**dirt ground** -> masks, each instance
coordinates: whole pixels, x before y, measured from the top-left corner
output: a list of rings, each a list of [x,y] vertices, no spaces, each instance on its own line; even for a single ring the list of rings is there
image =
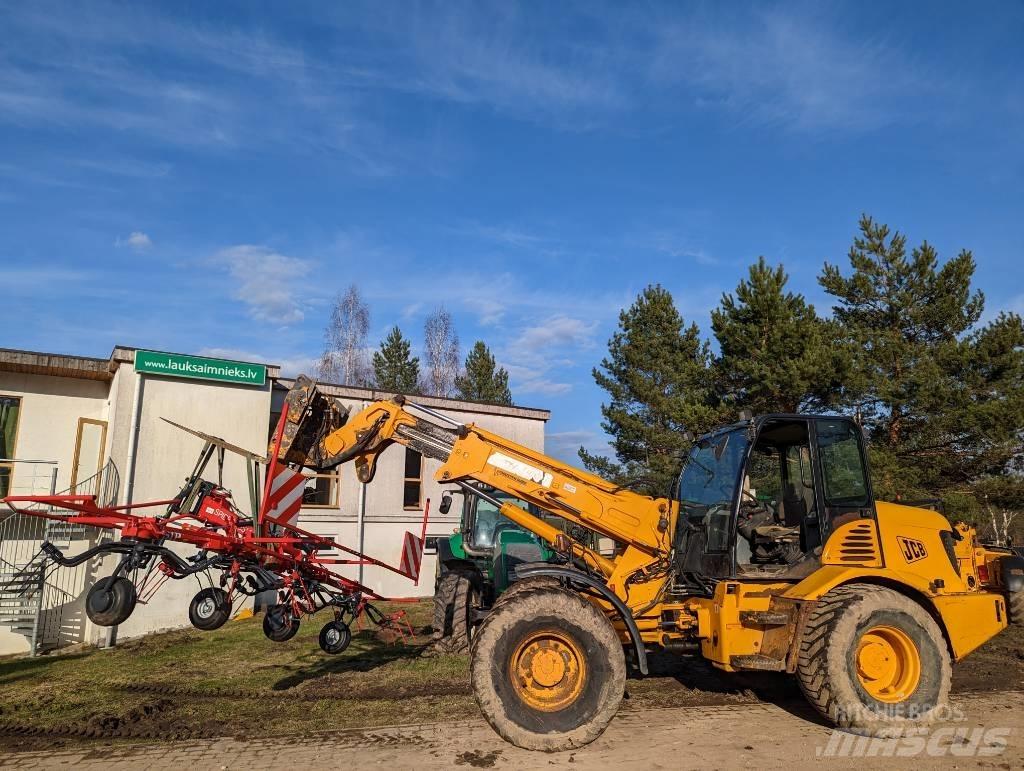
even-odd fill
[[[503,742],[478,715],[458,720],[319,733],[298,737],[252,737],[242,740],[227,738],[114,746],[94,745],[68,751],[27,752],[0,756],[0,766],[34,769],[62,768],[91,769],[213,770],[342,767],[349,768],[562,769],[599,768],[658,770],[756,768],[798,771],[805,769],[897,769],[908,768],[1011,769],[1024,767],[1024,694],[1017,692],[965,694],[954,698],[955,719],[914,739],[873,740],[829,729],[810,713],[765,703],[637,709],[618,714],[601,738],[580,749],[549,754],[527,752]]]
[[[214,633],[182,630],[124,642],[112,651],[82,650],[53,656],[0,660],[0,753],[108,749],[154,740],[211,740],[228,736],[245,742],[269,735],[297,737],[390,725],[479,720],[479,712],[469,688],[466,656],[428,656],[428,603],[393,605],[388,610],[404,610],[417,634],[406,642],[367,629],[355,636],[351,648],[336,657],[321,653],[315,641],[321,622],[306,623],[295,639],[279,645],[263,638],[259,618],[232,622]],[[654,656],[651,677],[629,680],[621,714],[693,707],[730,709],[771,705],[790,713],[809,713],[791,676],[732,676],[717,672],[698,658]],[[953,668],[955,694],[986,693],[1024,688],[1024,628],[1008,630]]]

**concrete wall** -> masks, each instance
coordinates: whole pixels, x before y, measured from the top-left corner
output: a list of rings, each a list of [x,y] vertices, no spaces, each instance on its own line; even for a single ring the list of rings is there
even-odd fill
[[[270,385],[257,387],[144,376],[139,392],[141,405],[134,480],[126,473],[125,484],[135,503],[173,497],[179,490],[203,446],[202,440],[164,422],[163,418],[203,431],[255,452],[265,452],[270,408]],[[149,604],[139,607],[118,630],[118,637],[130,637],[160,629],[188,625],[188,604],[199,588],[195,579],[168,580]],[[244,460],[228,452],[225,457],[223,485],[232,491],[237,505],[245,512],[251,511]],[[204,478],[217,482],[217,466],[215,460],[205,469]],[[190,546],[174,546],[182,556],[191,556],[196,551]]]
[[[0,395],[21,397],[21,403],[15,451],[17,459],[58,461],[57,492],[64,490],[71,484],[71,470],[79,418],[106,420],[108,408],[108,383],[100,381],[4,372],[0,372]],[[45,494],[49,489],[49,467],[22,465],[15,466],[12,494]]]

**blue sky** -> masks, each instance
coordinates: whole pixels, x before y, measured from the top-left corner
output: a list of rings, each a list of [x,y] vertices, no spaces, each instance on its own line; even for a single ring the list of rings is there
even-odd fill
[[[552,409],[548,449],[569,459],[580,444],[601,448],[600,393],[590,378],[622,309],[651,281],[668,286],[685,316],[708,329],[710,310],[759,255],[786,265],[792,284],[826,313],[830,305],[815,281],[824,260],[843,262],[861,211],[903,230],[914,244],[927,237],[946,258],[965,246],[974,251],[989,318],[1001,309],[1024,310],[1024,45],[1024,7],[1019,3],[644,4],[554,3],[87,3],[0,2],[0,280],[7,313],[0,346],[105,356],[114,344],[269,360],[295,373],[317,357],[330,298],[354,281],[371,304],[373,343],[395,322],[420,345],[424,315],[441,303],[454,313],[464,349],[482,337],[510,371],[516,402]]]

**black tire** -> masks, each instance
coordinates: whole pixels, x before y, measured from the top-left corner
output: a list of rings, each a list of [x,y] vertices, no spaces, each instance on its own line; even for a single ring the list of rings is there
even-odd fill
[[[203,631],[212,631],[222,626],[230,616],[232,608],[232,604],[225,590],[215,587],[208,587],[198,592],[191,601],[189,607],[189,619],[193,626]]]
[[[92,622],[100,626],[109,627],[123,623],[131,614],[136,606],[137,596],[134,584],[128,578],[108,576],[97,581],[89,590],[86,600],[86,614]]]
[[[262,626],[265,636],[273,642],[286,642],[297,634],[300,624],[300,620],[292,614],[291,610],[279,604],[270,606],[265,613]]]
[[[319,634],[319,645],[324,652],[333,655],[342,653],[349,645],[351,641],[351,632],[348,625],[340,621],[335,620],[324,625]]]
[[[1014,625],[1024,625],[1024,591],[1010,592],[1007,597],[1008,617],[1009,622]]]
[[[930,614],[912,599],[891,589],[868,584],[851,584],[834,589],[823,596],[809,617],[802,637],[797,673],[801,688],[807,699],[820,713],[838,726],[858,733],[875,735],[895,726],[930,722],[943,717],[947,706],[951,680],[950,656],[942,632]],[[905,694],[894,688],[889,697],[881,700],[867,691],[858,668],[864,665],[860,649],[879,630],[897,630],[896,637],[913,645],[921,674],[905,681],[910,692]],[[891,664],[894,672],[909,671]],[[882,657],[888,668],[889,658]]]
[[[499,603],[506,602],[520,593],[524,591],[540,588],[560,588],[561,584],[559,580],[552,576],[532,576],[514,582],[501,593],[495,603],[495,607]]]
[[[473,630],[473,611],[479,600],[479,576],[473,570],[455,569],[442,574],[435,590],[432,622],[434,647],[440,653],[463,653],[468,649]]]
[[[513,599],[496,605],[478,629],[470,665],[473,693],[487,721],[504,740],[526,749],[552,752],[581,747],[601,735],[617,710],[625,689],[626,667],[622,645],[608,618],[595,606],[571,590],[543,587],[519,592]],[[524,700],[524,692],[533,689],[534,705]],[[545,655],[546,661],[536,662],[538,655]],[[552,682],[543,683],[542,676],[550,677]]]

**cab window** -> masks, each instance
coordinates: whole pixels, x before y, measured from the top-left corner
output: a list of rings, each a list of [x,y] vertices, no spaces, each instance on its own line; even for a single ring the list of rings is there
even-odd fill
[[[823,482],[826,506],[863,507],[869,505],[868,487],[857,428],[847,421],[819,420],[817,426],[818,450]]]

